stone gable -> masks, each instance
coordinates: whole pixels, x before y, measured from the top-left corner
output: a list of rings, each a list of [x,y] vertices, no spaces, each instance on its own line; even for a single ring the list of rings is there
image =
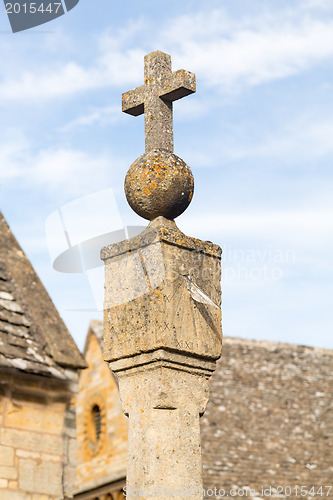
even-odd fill
[[[108,365],[103,359],[102,346],[103,329],[101,322],[93,321],[90,326],[84,351],[85,357],[89,367],[81,373],[79,383],[79,393],[77,397],[77,435],[78,447],[75,498],[81,499],[94,499],[108,493],[118,497],[125,483],[126,469],[127,439],[127,420],[122,411],[120,403],[117,382]]]
[[[84,359],[67,330],[51,300],[27,258],[12,234],[2,215],[0,213],[0,500],[60,500],[72,498],[76,460],[75,395],[78,389],[78,369],[86,366]]]

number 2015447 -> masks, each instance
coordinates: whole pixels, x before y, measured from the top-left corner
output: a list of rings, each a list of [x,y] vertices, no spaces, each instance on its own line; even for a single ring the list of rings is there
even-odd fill
[[[51,14],[53,13],[57,14],[59,10],[62,6],[61,2],[48,3],[37,5],[36,2],[26,2],[22,4],[15,2],[17,3],[6,3],[6,10],[7,14],[24,14],[47,13]]]

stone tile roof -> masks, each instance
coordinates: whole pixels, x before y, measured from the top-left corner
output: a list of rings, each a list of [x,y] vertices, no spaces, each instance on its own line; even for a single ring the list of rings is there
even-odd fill
[[[66,367],[73,368],[82,368],[86,366],[85,362],[46,291],[26,256],[11,232],[4,218],[0,212],[0,367],[15,368],[23,371],[46,374],[66,379]]]
[[[246,495],[244,487],[257,490],[257,498],[276,497],[276,487],[314,486],[332,485],[333,475],[333,350],[323,349],[283,343],[224,337],[222,358],[217,362],[217,368],[210,381],[210,400],[201,422],[203,473],[204,489],[224,488],[228,495],[231,488],[238,488],[242,493],[235,498]],[[94,331],[101,344],[103,331],[101,321],[93,321],[90,326],[90,334]],[[298,498],[294,489],[290,496],[288,488],[287,493],[279,498]],[[261,495],[261,489],[272,487],[272,495]],[[205,497],[212,498],[212,494]]]
[[[332,485],[333,477],[333,351],[296,345],[231,338],[223,338],[223,355],[210,382],[211,393],[206,412],[201,421],[204,479],[204,487],[209,488],[223,488],[227,490],[233,486],[255,488],[259,493],[262,486],[267,487],[307,485],[313,486]],[[295,489],[290,497],[296,498]]]

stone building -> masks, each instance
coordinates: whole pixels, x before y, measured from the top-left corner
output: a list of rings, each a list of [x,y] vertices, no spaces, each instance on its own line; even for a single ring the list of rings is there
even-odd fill
[[[305,486],[308,490],[317,491],[322,487],[325,498],[333,498],[333,351],[296,345],[224,337],[223,343],[223,355],[210,382],[211,394],[207,409],[201,420],[204,488],[208,499],[215,488],[217,496],[230,496],[230,490],[235,498],[245,497],[260,498],[275,497],[280,492],[279,498],[298,498],[301,491],[298,487]],[[102,356],[102,324],[94,320],[90,326],[85,349],[85,354],[89,368],[81,373],[77,412],[79,449],[77,478],[81,491],[74,498],[90,500],[118,500],[121,489],[125,484],[127,425],[121,410],[116,382]],[[91,432],[90,427],[100,428],[94,421],[93,409],[95,404],[99,407],[101,417],[100,432]],[[331,492],[323,486],[332,486]],[[302,498],[314,498],[310,494]]]
[[[77,469],[75,491],[75,499],[91,499],[102,498],[106,500],[119,500],[123,497],[122,489],[125,484],[127,449],[127,420],[122,411],[119,396],[117,382],[108,365],[103,359],[102,349],[103,335],[102,323],[98,321],[92,321],[87,336],[84,353],[88,368],[81,373],[79,384],[79,393],[77,399],[77,437],[78,444]]]
[[[55,500],[72,497],[76,460],[75,397],[78,387],[78,370],[86,366],[84,359],[67,330],[51,300],[27,258],[11,232],[1,213],[0,216],[0,500]]]
[[[72,498],[79,500],[121,500],[126,475],[127,419],[122,413],[116,379],[102,358],[102,324],[97,321],[91,322],[84,351],[88,368],[79,372],[86,364],[31,265],[9,229],[4,219],[0,218],[0,500],[56,500]],[[333,498],[333,484],[333,351],[281,343],[245,340],[225,337],[223,341],[223,355],[210,381],[211,393],[206,412],[201,420],[204,484],[207,499],[212,497],[212,489],[225,490],[225,497],[233,489],[233,497],[272,498],[280,492],[279,498],[299,498],[302,486],[322,497]],[[315,498],[310,494],[301,498]]]

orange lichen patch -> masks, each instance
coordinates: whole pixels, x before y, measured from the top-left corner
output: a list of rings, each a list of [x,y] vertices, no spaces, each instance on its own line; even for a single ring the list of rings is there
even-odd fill
[[[162,303],[162,302],[164,299],[164,297],[160,290],[155,290],[155,297],[153,301],[154,302]]]
[[[162,172],[162,169],[160,165],[156,163],[155,162],[154,167],[155,172],[160,173]]]
[[[194,180],[190,169],[182,159],[172,153],[164,151],[153,151],[143,155],[134,162],[127,173],[125,181],[125,193],[128,201],[133,210],[143,217],[150,220],[162,215],[168,219],[173,219],[182,213],[188,206],[193,196],[194,186]]]

